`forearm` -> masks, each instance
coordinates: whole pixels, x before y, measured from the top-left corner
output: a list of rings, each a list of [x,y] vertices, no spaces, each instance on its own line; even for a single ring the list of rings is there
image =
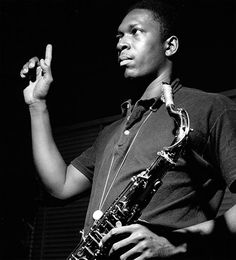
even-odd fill
[[[215,219],[204,222],[178,230],[179,231],[187,231],[193,233],[198,233],[204,236],[205,235],[210,235],[215,232],[215,230],[217,227],[218,222],[217,218]],[[225,228],[227,228],[228,232],[232,234],[236,234],[236,205],[233,206],[233,207],[226,211],[222,217],[220,218],[223,218],[225,223]]]
[[[40,101],[29,106],[31,120],[32,142],[33,154],[36,166],[40,177],[42,181],[50,193],[54,195],[59,194],[63,188],[65,182],[66,172],[67,167],[60,153],[59,152],[54,140],[52,134],[47,106],[45,101]]]
[[[215,219],[200,223],[196,225],[190,226],[182,229],[176,230],[176,233],[180,235],[180,241],[186,242],[187,248],[187,253],[192,254],[209,254],[209,255],[226,253],[229,254],[232,252],[232,246],[236,236],[236,204],[233,207],[226,211],[223,215],[216,218]]]

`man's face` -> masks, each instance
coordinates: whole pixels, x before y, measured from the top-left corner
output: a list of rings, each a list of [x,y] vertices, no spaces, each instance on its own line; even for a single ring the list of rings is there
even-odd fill
[[[125,68],[124,76],[127,78],[133,78],[145,76],[152,74],[158,77],[160,73],[165,64],[166,59],[164,45],[161,41],[160,28],[160,23],[154,19],[151,11],[143,9],[134,9],[126,15],[118,29],[118,42],[117,44],[119,65]]]

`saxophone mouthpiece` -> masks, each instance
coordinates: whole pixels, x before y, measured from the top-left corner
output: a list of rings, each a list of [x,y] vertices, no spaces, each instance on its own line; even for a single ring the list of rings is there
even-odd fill
[[[173,99],[172,88],[170,84],[166,82],[162,82],[162,98],[161,96],[162,101],[167,105],[165,106],[169,106],[174,105]]]

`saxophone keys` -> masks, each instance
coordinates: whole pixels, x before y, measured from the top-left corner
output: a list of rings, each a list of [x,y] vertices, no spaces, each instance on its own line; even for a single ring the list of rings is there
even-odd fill
[[[102,217],[103,213],[101,210],[96,210],[93,214],[93,219],[96,221],[100,219]]]
[[[159,179],[155,181],[154,188],[155,190],[159,188],[162,184],[162,181]]]
[[[85,238],[84,229],[80,231],[81,237],[84,242],[85,240]]]

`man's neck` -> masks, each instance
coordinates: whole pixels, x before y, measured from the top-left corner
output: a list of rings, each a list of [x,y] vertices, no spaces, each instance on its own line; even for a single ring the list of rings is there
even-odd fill
[[[162,82],[170,82],[171,76],[171,70],[169,69],[165,69],[162,73],[149,84],[142,96],[141,99],[148,99],[156,97],[158,98],[161,97],[162,91]]]

